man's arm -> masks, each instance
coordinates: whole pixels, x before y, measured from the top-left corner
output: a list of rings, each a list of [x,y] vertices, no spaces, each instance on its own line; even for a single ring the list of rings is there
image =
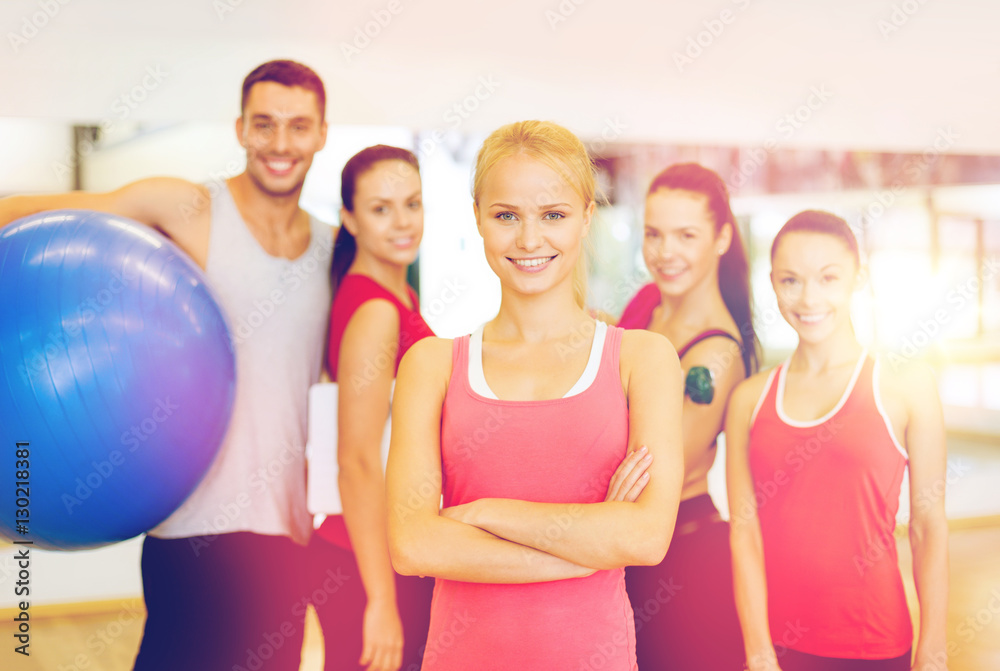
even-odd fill
[[[40,212],[61,209],[82,209],[104,212],[129,218],[154,228],[168,236],[204,268],[207,255],[210,218],[210,195],[207,188],[182,179],[160,177],[140,180],[109,192],[95,193],[80,191],[52,194],[7,197],[0,200],[0,228],[18,219]]]

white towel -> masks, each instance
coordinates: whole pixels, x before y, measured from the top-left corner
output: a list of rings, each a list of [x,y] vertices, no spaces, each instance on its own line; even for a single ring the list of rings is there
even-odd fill
[[[327,382],[315,384],[310,387],[308,399],[308,434],[306,448],[306,456],[308,467],[307,492],[307,505],[309,512],[315,515],[330,515],[343,513],[338,483],[339,471],[337,457],[338,427],[338,383]],[[381,452],[383,472],[387,461],[390,439],[391,420],[387,418],[382,437]]]

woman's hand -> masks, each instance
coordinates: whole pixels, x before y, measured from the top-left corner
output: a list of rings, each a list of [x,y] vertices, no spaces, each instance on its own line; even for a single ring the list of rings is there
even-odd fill
[[[364,611],[363,624],[363,648],[359,664],[369,671],[397,671],[402,664],[403,632],[401,620],[395,603],[381,600],[369,600]]]
[[[642,492],[649,480],[648,468],[652,460],[647,448],[643,445],[641,448],[626,455],[613,475],[610,481],[605,501],[634,502]]]

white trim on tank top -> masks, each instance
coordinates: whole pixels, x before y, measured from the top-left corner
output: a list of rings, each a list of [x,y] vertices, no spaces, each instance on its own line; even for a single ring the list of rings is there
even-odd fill
[[[861,353],[851,378],[842,396],[834,408],[818,419],[806,421],[795,420],[788,417],[784,412],[783,403],[786,375],[790,358],[784,362],[778,375],[778,385],[775,404],[779,419],[790,426],[801,428],[809,428],[818,426],[826,422],[838,413],[852,393],[869,351],[865,347]]]
[[[770,371],[764,388],[758,399],[752,412],[749,424],[751,428],[754,424],[757,416],[772,385],[777,369],[776,367]]]
[[[484,324],[471,333],[469,344],[469,350],[468,379],[470,386],[475,393],[483,397],[494,400],[500,400],[489,386],[485,378],[482,360],[482,347]],[[568,392],[560,398],[568,398],[576,395],[589,388],[596,378],[599,371],[607,329],[607,324],[601,321],[595,321],[596,326],[589,358],[584,371],[581,376]]]
[[[906,461],[908,461],[908,454],[896,437],[892,424],[885,410],[881,400],[881,396],[879,388],[880,358],[877,355],[874,362],[872,379],[873,381],[873,393],[875,405],[878,412],[885,424],[888,433],[894,445]]]

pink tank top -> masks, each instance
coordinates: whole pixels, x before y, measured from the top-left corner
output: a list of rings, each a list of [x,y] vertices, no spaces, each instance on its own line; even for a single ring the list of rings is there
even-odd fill
[[[653,312],[661,303],[661,295],[656,283],[648,283],[642,287],[626,306],[618,322],[618,327],[626,329],[647,329]]]
[[[751,422],[748,451],[757,497],[767,579],[770,628],[774,642],[801,652],[821,656],[860,659],[885,659],[903,655],[912,644],[912,627],[899,570],[893,532],[907,456],[892,434],[878,394],[878,363],[863,353],[843,397],[835,408],[818,420],[806,422],[789,419],[782,410],[787,363],[773,370]]]
[[[626,306],[618,322],[618,327],[628,330],[648,329],[654,310],[661,305],[661,294],[655,282],[644,285]],[[726,331],[718,329],[709,329],[700,333],[677,349],[678,358],[682,360],[688,351],[696,345],[706,339],[716,337],[724,337],[736,343],[742,351],[743,345],[740,340]],[[751,364],[748,358],[744,355],[745,374],[749,377],[752,373]]]
[[[603,502],[611,476],[626,453],[628,441],[628,407],[621,383],[619,359],[622,330],[608,326],[602,349],[592,351],[592,363],[600,357],[595,379],[579,392],[562,398],[539,401],[505,401],[480,395],[470,384],[469,335],[453,341],[453,371],[443,406],[442,429],[443,504],[447,507],[483,498],[509,498],[541,502],[588,503]],[[633,613],[625,589],[623,569],[602,570],[584,578],[525,584],[485,584],[436,579],[428,640],[422,668],[426,671],[457,670],[579,671],[583,670],[632,671],[636,669]],[[481,370],[481,360],[472,364]]]
[[[333,300],[330,314],[328,356],[327,365],[331,379],[337,381],[338,365],[341,341],[347,326],[356,311],[366,302],[376,299],[387,300],[396,307],[399,317],[399,346],[395,360],[395,370],[410,347],[422,338],[435,336],[433,332],[423,319],[419,311],[419,299],[411,287],[407,287],[412,308],[406,305],[389,290],[370,277],[350,272],[340,282]]]

